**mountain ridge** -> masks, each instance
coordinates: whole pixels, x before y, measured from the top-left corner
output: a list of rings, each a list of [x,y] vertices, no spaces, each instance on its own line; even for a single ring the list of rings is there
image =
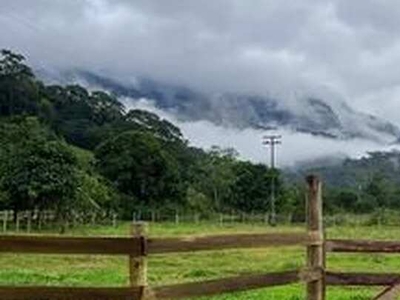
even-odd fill
[[[109,91],[119,97],[130,98],[132,102],[142,98],[152,100],[157,108],[171,113],[181,121],[198,121],[207,120],[219,126],[235,127],[241,129],[249,128],[266,129],[283,128],[298,132],[334,139],[344,140],[357,138],[364,139],[386,144],[398,143],[400,139],[400,128],[389,122],[368,114],[356,110],[347,105],[342,99],[335,99],[331,103],[321,97],[298,97],[296,105],[292,108],[282,100],[275,97],[265,96],[256,94],[222,93],[207,94],[190,88],[162,83],[146,78],[136,79],[134,83],[129,83],[96,73],[84,70],[66,72],[58,76],[51,75],[41,72],[42,77],[65,83],[78,83],[88,86],[92,86]]]

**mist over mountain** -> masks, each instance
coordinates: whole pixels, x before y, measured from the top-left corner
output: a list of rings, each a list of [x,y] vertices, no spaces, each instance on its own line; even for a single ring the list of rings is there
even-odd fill
[[[72,71],[60,73],[56,75],[41,71],[42,76],[48,81],[54,80],[66,83],[76,82],[88,86],[106,90],[120,97],[129,98],[133,103],[141,99],[150,99],[156,108],[171,114],[180,121],[208,121],[217,126],[242,129],[250,128],[264,130],[286,130],[340,140],[364,139],[385,145],[395,143],[400,138],[400,129],[394,124],[371,115],[353,109],[342,99],[334,95],[324,94],[328,98],[302,95],[294,95],[295,99],[277,98],[280,96],[274,96],[254,94],[243,94],[227,92],[219,93],[205,93],[183,86],[171,85],[144,78],[136,78],[132,81],[120,80],[87,71]]]
[[[231,1],[219,0],[203,2],[177,1],[114,1],[108,0],[80,1],[78,5],[69,1],[33,1],[33,5],[26,5],[25,1],[2,1],[0,27],[3,47],[26,55],[29,63],[36,70],[56,70],[50,78],[62,77],[63,83],[82,82],[84,86],[103,89],[117,94],[126,105],[134,107],[148,102],[148,107],[169,116],[183,128],[189,140],[197,146],[206,147],[216,143],[237,148],[245,158],[266,162],[266,149],[261,146],[260,138],[269,130],[276,128],[278,133],[284,135],[284,144],[279,152],[280,162],[289,163],[341,154],[359,157],[369,151],[384,150],[399,141],[399,122],[398,113],[400,92],[399,77],[400,55],[398,49],[400,38],[397,28],[400,2],[359,1],[322,1],[306,0],[286,5],[278,1]]]
[[[122,0],[53,1],[49,0],[0,0],[0,88],[0,209],[19,211],[57,209],[61,218],[82,211],[93,212],[93,203],[109,212],[119,212],[129,221],[133,211],[164,208],[175,216],[177,211],[205,214],[240,212],[272,212],[272,199],[276,199],[278,214],[304,217],[304,177],[310,173],[319,174],[324,184],[324,209],[327,214],[372,213],[371,221],[381,224],[386,209],[400,211],[400,50],[400,1],[344,0],[306,0],[287,3],[275,0],[240,1]],[[264,138],[271,134],[282,136],[274,151]],[[272,186],[276,187],[276,197],[272,196]],[[275,152],[275,164],[269,160]]]

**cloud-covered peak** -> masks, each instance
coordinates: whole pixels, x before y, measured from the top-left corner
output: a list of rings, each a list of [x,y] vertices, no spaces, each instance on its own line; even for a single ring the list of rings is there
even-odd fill
[[[397,117],[398,100],[400,87],[400,35],[398,31],[400,20],[400,3],[395,0],[384,1],[362,0],[313,0],[295,1],[288,5],[277,0],[263,0],[245,1],[239,0],[189,1],[173,0],[168,1],[150,0],[70,0],[2,0],[0,7],[0,47],[10,48],[27,55],[36,68],[80,68],[94,70],[127,80],[134,74],[174,84],[182,85],[206,91],[225,92],[288,94],[298,91],[329,90],[344,96],[350,106],[400,123]],[[295,102],[298,97],[279,97]]]

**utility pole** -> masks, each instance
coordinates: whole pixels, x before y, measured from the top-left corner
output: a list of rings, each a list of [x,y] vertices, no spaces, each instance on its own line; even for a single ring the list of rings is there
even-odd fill
[[[281,144],[281,138],[283,138],[279,135],[266,135],[268,136],[264,136],[264,139],[263,144],[269,146],[271,150],[270,151],[270,159],[271,179],[271,183],[270,210],[270,215],[269,222],[271,226],[275,226],[276,224],[276,218],[275,197],[276,190],[275,184],[276,186],[275,177],[275,150],[276,150],[275,146]]]

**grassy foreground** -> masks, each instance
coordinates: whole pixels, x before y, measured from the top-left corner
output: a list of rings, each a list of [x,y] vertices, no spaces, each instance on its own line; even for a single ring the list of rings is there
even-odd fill
[[[252,272],[260,273],[295,269],[303,266],[305,259],[305,247],[286,247],[249,250],[236,250],[167,255],[151,256],[149,260],[149,281],[151,286],[193,281],[244,274]],[[4,254],[0,256],[0,284],[25,285],[110,286],[121,286],[127,284],[128,264],[126,257],[94,256],[20,255]],[[224,226],[208,224],[184,224],[178,225],[166,223],[162,224],[153,224],[149,226],[151,236],[169,236],[217,234],[226,233],[273,232],[302,231],[303,227],[284,227],[272,228],[259,225],[230,224]],[[329,270],[352,271],[385,272],[397,272],[400,268],[400,255],[370,254],[366,255],[354,254],[328,254],[328,266]],[[304,299],[305,288],[302,284],[260,290],[243,293],[229,294],[206,299],[220,300],[225,299],[233,300],[254,299]],[[328,237],[345,238],[386,239],[400,240],[400,229],[393,227],[336,227],[327,229]],[[378,289],[328,287],[328,299],[369,299],[380,290]],[[87,236],[98,235],[108,236],[125,235],[129,232],[129,223],[121,224],[116,228],[106,227],[80,227],[70,231],[68,235],[83,235]]]

